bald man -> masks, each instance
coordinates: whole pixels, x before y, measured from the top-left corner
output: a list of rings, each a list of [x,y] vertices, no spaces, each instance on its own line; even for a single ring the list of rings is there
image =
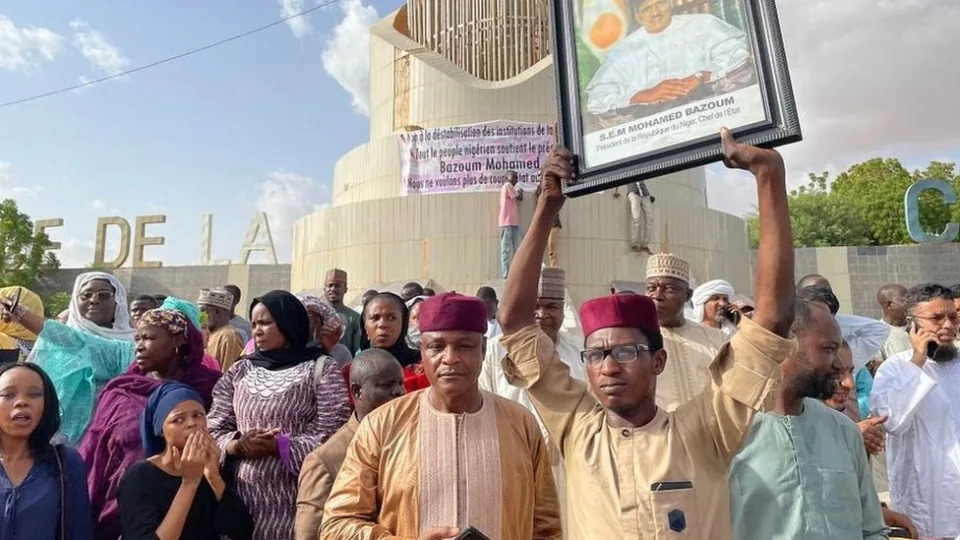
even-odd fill
[[[829,281],[824,276],[817,274],[811,274],[805,276],[798,281],[796,288],[798,291],[804,289],[811,287],[822,287],[832,291],[832,287]]]
[[[300,472],[295,525],[295,540],[316,540],[319,536],[324,507],[338,473],[361,420],[378,407],[404,394],[402,365],[385,349],[370,348],[360,353],[352,362],[350,372],[350,389],[356,410],[348,422],[324,444],[306,457]]]
[[[889,284],[881,287],[877,294],[877,301],[883,312],[882,322],[890,328],[890,333],[881,350],[881,361],[903,351],[910,350],[912,346],[907,330],[907,289],[900,284]]]

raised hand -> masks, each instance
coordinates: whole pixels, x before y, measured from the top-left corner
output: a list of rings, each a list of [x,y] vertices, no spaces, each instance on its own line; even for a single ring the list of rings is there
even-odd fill
[[[209,479],[220,476],[220,468],[221,450],[213,437],[206,431],[201,431],[201,438],[203,445],[205,459],[204,476]]]
[[[781,155],[775,150],[761,148],[737,142],[728,128],[721,128],[721,143],[724,157],[723,162],[729,168],[734,168],[748,170],[756,175],[765,169],[770,170],[783,170],[784,164]]]
[[[555,146],[549,152],[541,169],[541,188],[540,201],[548,208],[559,210],[565,202],[565,197],[562,190],[564,183],[574,180],[576,176],[575,157],[569,150],[561,146]]]

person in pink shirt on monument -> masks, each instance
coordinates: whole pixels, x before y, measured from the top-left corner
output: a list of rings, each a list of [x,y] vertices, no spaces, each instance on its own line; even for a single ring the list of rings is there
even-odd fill
[[[507,180],[501,188],[500,197],[499,223],[501,255],[501,263],[502,277],[506,279],[509,268],[521,239],[519,229],[519,203],[523,197],[523,192],[517,187],[518,175],[516,171],[506,171]]]

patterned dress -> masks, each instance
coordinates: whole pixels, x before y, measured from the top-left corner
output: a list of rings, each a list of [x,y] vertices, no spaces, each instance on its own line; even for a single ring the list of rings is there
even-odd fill
[[[256,428],[279,428],[290,440],[289,458],[284,460],[275,456],[253,459],[240,459],[237,464],[235,491],[247,507],[255,523],[253,540],[292,540],[296,506],[297,482],[301,466],[306,455],[321,445],[347,421],[351,412],[346,385],[335,360],[327,356],[315,361],[305,362],[286,369],[273,371],[255,366],[247,359],[236,362],[223,376],[213,390],[213,403],[208,419],[209,429],[222,448],[246,431]]]

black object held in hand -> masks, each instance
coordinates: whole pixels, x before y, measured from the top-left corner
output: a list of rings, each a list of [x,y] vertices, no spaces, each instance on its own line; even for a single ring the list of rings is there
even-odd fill
[[[470,526],[460,531],[460,532],[454,539],[456,540],[490,540],[488,537],[474,527]]]

